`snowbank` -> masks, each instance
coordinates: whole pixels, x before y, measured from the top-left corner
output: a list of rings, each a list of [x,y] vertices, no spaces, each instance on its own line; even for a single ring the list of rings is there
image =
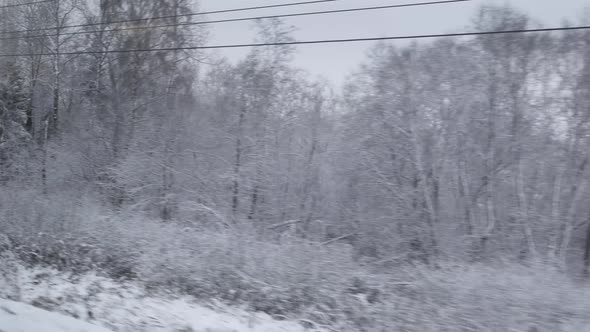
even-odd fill
[[[20,303],[0,299],[0,331],[5,332],[98,332],[111,332],[104,328],[94,325],[59,314],[50,312],[36,308],[32,306]]]
[[[181,331],[202,332],[308,332],[320,330],[306,329],[293,320],[278,321],[265,314],[251,312],[242,308],[229,307],[215,302],[199,303],[188,297],[183,297],[148,294],[140,287],[132,283],[120,283],[107,278],[91,274],[79,276],[63,273],[50,269],[20,269],[20,290],[21,300],[47,310],[78,318],[101,326],[115,332],[177,332]],[[0,315],[0,331],[5,332],[36,332],[40,331],[53,332],[53,330],[40,329],[25,325],[26,329],[14,329],[6,331]],[[58,331],[80,331],[103,332],[108,330],[85,330],[72,323],[72,329],[55,330]],[[4,312],[4,314],[12,319],[11,323],[22,322]],[[22,319],[24,325],[39,319]],[[34,309],[36,311],[46,312],[24,305],[17,305],[21,307]],[[71,317],[66,322],[78,322]],[[62,316],[53,313],[57,318]]]

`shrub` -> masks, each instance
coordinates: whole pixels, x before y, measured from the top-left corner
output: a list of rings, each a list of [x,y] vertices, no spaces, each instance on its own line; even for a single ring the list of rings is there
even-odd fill
[[[590,325],[590,287],[577,283],[560,273],[543,267],[465,265],[439,262],[437,270],[418,266],[393,266],[376,271],[368,262],[354,261],[352,249],[347,245],[339,243],[324,245],[298,238],[283,237],[280,242],[262,240],[255,230],[242,226],[222,231],[150,220],[122,211],[115,213],[88,199],[73,199],[73,195],[64,194],[39,198],[31,191],[16,191],[10,195],[0,191],[0,234],[0,265],[10,278],[4,280],[5,284],[16,285],[14,269],[7,263],[19,259],[29,265],[45,265],[79,274],[97,270],[115,279],[134,278],[154,292],[183,293],[204,300],[217,299],[233,304],[246,304],[253,310],[266,312],[277,317],[295,317],[310,325],[330,325],[338,330],[355,331],[506,331],[516,328],[523,331],[533,327],[541,331],[566,331],[578,332]],[[13,294],[0,295],[18,297],[18,288],[13,288]]]

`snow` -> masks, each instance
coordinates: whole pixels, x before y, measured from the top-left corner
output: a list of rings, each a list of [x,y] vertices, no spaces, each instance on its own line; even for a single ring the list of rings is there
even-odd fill
[[[78,320],[63,315],[42,310],[26,304],[0,299],[0,331],[5,332],[98,332],[110,332],[107,329]]]
[[[21,313],[15,317],[4,312],[4,316],[11,320],[11,330],[6,331],[4,321],[0,319],[0,332],[24,331],[35,331],[54,332],[48,329],[25,325],[41,319],[29,319],[33,313],[41,312],[48,316],[47,320],[68,328],[54,331],[83,331],[102,332],[106,331],[125,332],[177,332],[181,331],[200,332],[305,332],[322,331],[317,329],[306,329],[293,319],[279,321],[263,313],[250,312],[244,308],[230,307],[214,301],[206,303],[198,302],[189,297],[183,297],[172,294],[164,295],[147,294],[145,290],[137,284],[126,282],[118,282],[108,278],[92,274],[78,276],[49,269],[27,269],[20,269],[20,293],[21,301],[52,311],[77,318],[107,329],[90,330],[87,326],[74,319],[65,317],[63,321],[56,318],[61,317],[26,305],[7,302]],[[22,327],[14,324],[22,322]],[[45,316],[38,315],[45,321]],[[17,326],[21,329],[13,329]]]

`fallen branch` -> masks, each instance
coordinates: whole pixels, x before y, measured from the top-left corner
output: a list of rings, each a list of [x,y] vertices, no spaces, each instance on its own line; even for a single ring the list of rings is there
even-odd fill
[[[337,237],[321,243],[322,246],[330,244],[347,238],[357,235],[357,233],[352,233],[350,234],[349,234]]]
[[[267,227],[267,229],[272,230],[285,226],[293,224],[299,223],[302,221],[300,220],[289,220],[291,221],[286,221],[278,224],[272,225]]]
[[[376,265],[385,263],[398,260],[407,257],[409,253],[405,253],[397,256],[386,258],[372,263],[375,264],[377,264]]]
[[[321,331],[320,329],[328,330],[336,332],[336,330],[329,326],[328,325],[320,324],[309,319],[299,318],[298,321],[305,323],[314,327],[314,331]]]
[[[401,281],[399,282],[394,282],[388,283],[388,285],[395,286],[407,286],[412,285],[415,283],[411,281]]]

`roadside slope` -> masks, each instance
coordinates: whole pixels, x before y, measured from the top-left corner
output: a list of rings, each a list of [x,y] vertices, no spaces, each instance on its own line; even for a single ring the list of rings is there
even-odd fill
[[[26,304],[0,299],[0,331],[5,332],[37,332],[41,331],[46,332],[111,332],[110,330],[75,319],[64,315],[43,310]]]

